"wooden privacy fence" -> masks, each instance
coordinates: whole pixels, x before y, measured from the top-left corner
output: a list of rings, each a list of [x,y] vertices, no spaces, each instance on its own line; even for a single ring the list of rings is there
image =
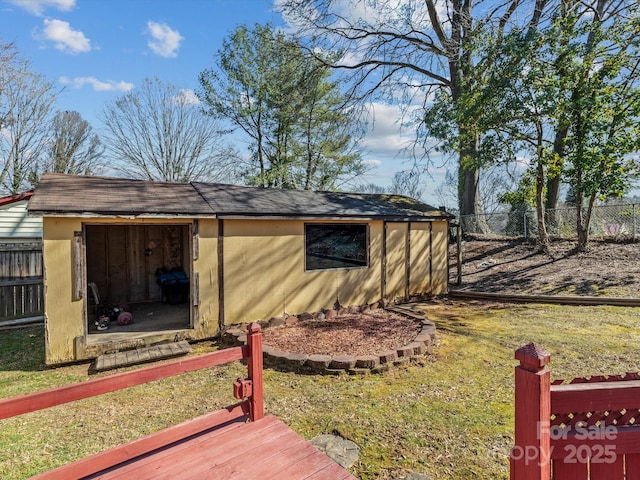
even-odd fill
[[[43,315],[44,306],[43,283],[42,248],[41,243],[16,244],[0,244],[0,321],[14,319],[39,316]]]
[[[550,383],[550,372],[546,365],[550,362],[550,354],[536,344],[529,344],[517,350],[514,357],[521,362],[515,369],[515,444],[511,452],[510,465],[510,480],[640,480],[640,373],[630,373],[625,375],[597,376],[573,379],[568,384],[560,380]]]

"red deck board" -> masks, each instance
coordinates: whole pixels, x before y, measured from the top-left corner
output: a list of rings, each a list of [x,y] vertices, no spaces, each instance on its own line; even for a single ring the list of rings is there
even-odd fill
[[[301,479],[331,480],[354,479],[349,473],[330,459],[324,454],[308,443],[309,447],[313,448],[313,452],[302,460],[278,471],[279,478],[286,479],[290,478]],[[326,469],[332,465],[338,466],[341,475]]]
[[[297,479],[334,480],[355,478],[273,416],[268,416],[263,419],[223,432],[208,432],[194,437],[180,443],[127,462],[89,478],[106,480],[135,479],[173,480],[214,478],[219,480],[246,479],[265,479],[280,478],[293,480]]]
[[[113,480],[135,478],[174,479],[177,471],[186,470],[190,473],[194,472],[205,465],[216,465],[226,456],[236,455],[238,450],[246,442],[246,438],[256,434],[260,436],[267,435],[269,431],[278,420],[274,417],[268,417],[262,421],[246,423],[230,429],[225,427],[222,431],[216,430],[204,433],[168,447],[137,458],[125,463],[113,467],[107,471],[89,478]]]

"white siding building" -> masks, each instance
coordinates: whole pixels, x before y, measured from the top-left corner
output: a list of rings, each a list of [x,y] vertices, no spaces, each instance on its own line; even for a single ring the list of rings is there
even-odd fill
[[[25,192],[27,193],[0,198],[0,244],[5,243],[29,243],[41,241],[42,235],[42,217],[29,217],[27,211],[27,204],[32,192]]]

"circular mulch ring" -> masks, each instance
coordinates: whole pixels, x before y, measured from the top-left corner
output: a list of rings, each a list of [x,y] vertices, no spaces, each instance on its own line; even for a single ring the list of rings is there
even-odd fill
[[[436,325],[422,316],[401,308],[372,308],[365,306],[313,314],[307,313],[292,317],[274,318],[267,322],[261,322],[263,329],[263,354],[265,364],[281,370],[309,373],[337,374],[346,372],[352,374],[375,373],[387,371],[391,366],[405,363],[425,355],[435,339]],[[224,332],[224,337],[238,344],[246,344],[246,329],[239,326],[230,328]]]
[[[372,352],[392,350],[398,347],[412,342],[419,332],[421,325],[414,320],[390,311],[379,308],[362,313],[343,314],[330,319],[324,318],[293,322],[285,325],[263,329],[263,343],[281,351],[310,355],[368,355]]]

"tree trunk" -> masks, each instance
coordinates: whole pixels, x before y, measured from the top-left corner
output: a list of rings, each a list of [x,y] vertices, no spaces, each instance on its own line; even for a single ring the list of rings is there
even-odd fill
[[[583,202],[582,195],[580,195],[580,209],[577,213],[578,222],[578,239],[576,249],[578,251],[585,251],[588,247],[590,224],[592,216],[596,195],[592,194],[589,198],[586,214],[583,217],[582,208],[582,204]]]
[[[549,253],[549,240],[546,226],[544,194],[545,180],[544,145],[543,124],[539,121],[536,122],[537,140],[537,150],[536,155],[537,159],[536,178],[536,197],[535,201],[536,205],[538,237],[538,248],[545,253]]]
[[[565,148],[568,131],[568,126],[565,124],[557,129],[555,136],[553,147],[553,155],[552,160],[553,164],[548,167],[547,183],[545,203],[545,207],[547,216],[547,224],[550,228],[551,232],[558,233],[558,222],[556,212],[558,206],[560,189],[562,177],[562,172],[564,164]]]
[[[544,167],[541,159],[539,157],[538,162],[536,180],[536,210],[537,216],[538,244],[538,248],[545,253],[549,253],[549,241],[545,218],[544,198],[544,184],[545,182]]]
[[[468,142],[461,147],[460,154],[458,176],[458,189],[460,217],[463,225],[463,231],[466,233],[476,233],[489,234],[490,230],[483,213],[479,195],[479,170],[476,165],[474,160],[478,145],[477,135],[473,140]],[[465,137],[469,138],[466,134]]]

